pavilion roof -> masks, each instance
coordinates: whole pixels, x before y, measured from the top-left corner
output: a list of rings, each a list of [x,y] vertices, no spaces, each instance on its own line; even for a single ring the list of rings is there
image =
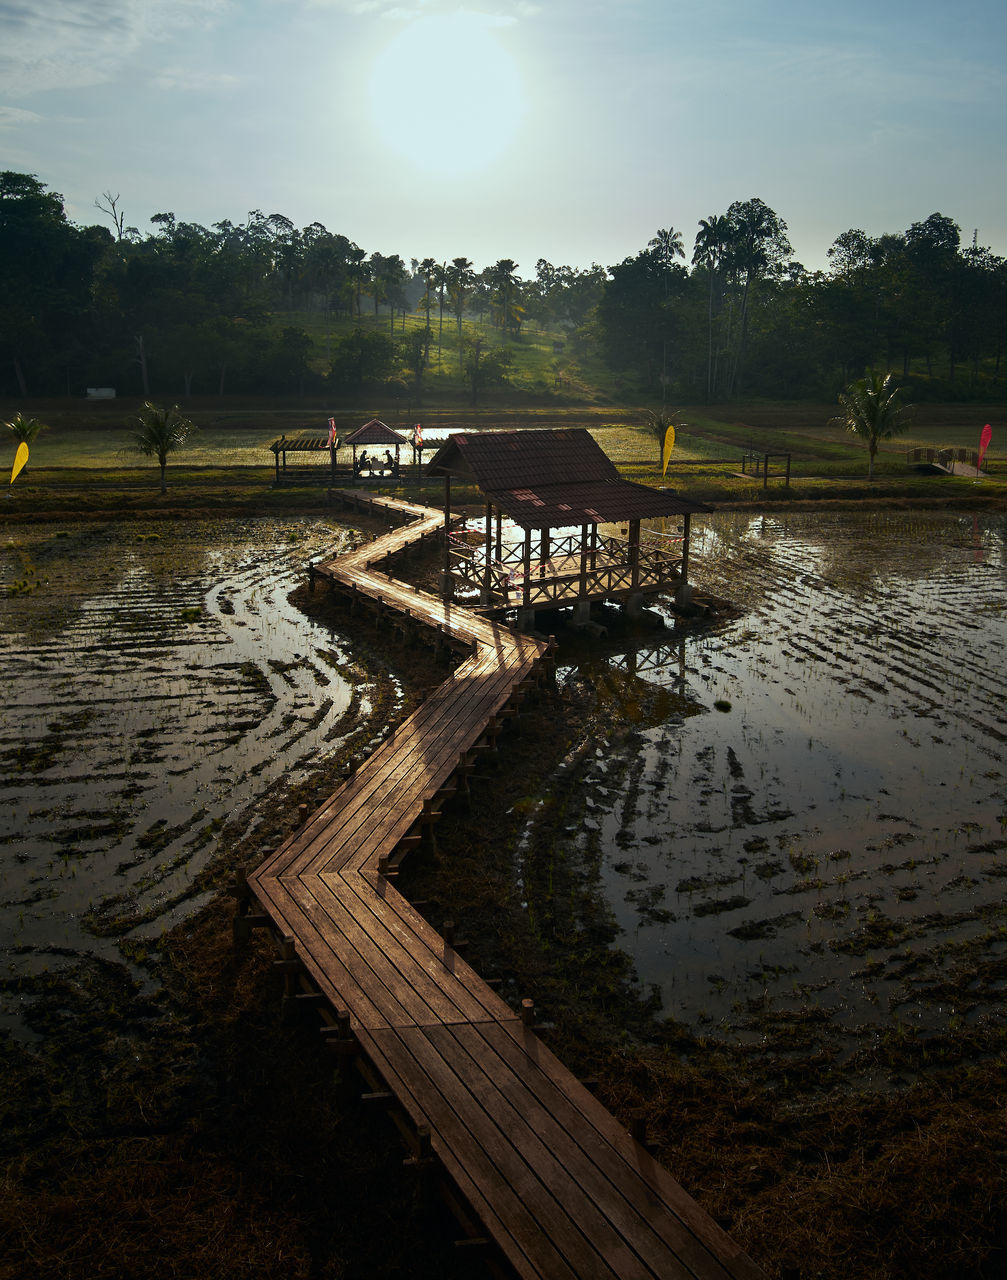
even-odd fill
[[[274,453],[328,450],[329,446],[327,433],[321,435],[315,434],[308,428],[289,435],[284,434],[272,441],[268,446]]]
[[[341,441],[342,445],[403,445],[408,443],[405,437],[398,433],[378,419],[372,419]]]
[[[522,527],[537,529],[612,522],[710,511],[709,507],[673,493],[625,480],[586,428],[501,432],[469,432],[451,435],[428,465],[428,474],[446,474],[474,483],[502,511]]]

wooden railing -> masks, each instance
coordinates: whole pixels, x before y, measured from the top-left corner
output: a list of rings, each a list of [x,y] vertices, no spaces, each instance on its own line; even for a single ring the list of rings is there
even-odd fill
[[[460,530],[453,536],[450,551],[450,571],[456,590],[480,593],[484,607],[513,608],[527,603],[529,607],[627,593],[634,589],[630,540],[614,535],[600,536],[595,542],[584,547],[578,535],[566,535],[550,542],[548,560],[530,559],[526,572],[523,544],[502,544],[499,557],[490,559],[488,580],[485,536],[476,530]],[[682,538],[652,534],[639,544],[635,589],[652,592],[674,586],[682,576]]]

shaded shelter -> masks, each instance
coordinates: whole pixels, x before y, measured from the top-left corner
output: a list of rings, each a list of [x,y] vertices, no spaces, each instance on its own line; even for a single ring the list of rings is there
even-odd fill
[[[660,490],[626,480],[586,429],[465,433],[450,436],[431,461],[426,474],[444,476],[446,546],[441,593],[448,599],[459,590],[478,590],[481,610],[496,614],[517,608],[520,627],[533,627],[535,609],[574,605],[574,624],[588,622],[592,602],[617,601],[630,613],[639,613],[646,595],[673,591],[681,604],[689,600],[688,568],[691,515],[712,509],[668,490]],[[450,534],[450,489],[452,479],[477,486],[485,500],[485,526],[478,542],[468,535]],[[641,540],[641,521],[664,516],[677,519],[673,535],[652,533]],[[504,546],[502,518],[506,517],[523,531],[521,546]],[[627,536],[602,531],[600,526],[627,524]]]
[[[378,419],[372,419],[343,440],[342,444],[351,446],[353,453],[353,481],[355,485],[358,479],[398,479],[400,474],[400,449],[409,443],[404,437]],[[368,456],[367,449],[373,449],[374,453]],[[389,453],[394,448],[394,459]],[[362,451],[358,460],[358,448]]]
[[[333,439],[330,433],[316,434],[310,428],[288,435],[284,434],[270,442],[268,447],[274,453],[275,473],[275,485],[285,481],[302,482],[306,479],[335,482],[336,474],[336,458],[340,443],[338,439]],[[288,453],[296,455],[307,455],[299,465],[292,464],[288,472]],[[323,453],[328,453],[328,468],[324,470],[318,460]]]

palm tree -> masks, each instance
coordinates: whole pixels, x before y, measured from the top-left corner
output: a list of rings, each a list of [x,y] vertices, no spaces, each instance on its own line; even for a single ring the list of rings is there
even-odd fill
[[[668,411],[662,408],[658,411],[647,409],[645,413],[645,426],[655,439],[657,443],[659,466],[663,467],[663,455],[665,438],[669,427],[673,426],[677,429],[683,425],[679,420],[679,409]]]
[[[869,453],[868,479],[873,479],[873,465],[880,441],[892,438],[903,430],[912,411],[912,407],[900,403],[900,389],[892,383],[893,375],[891,371],[883,375],[875,373],[852,383],[837,398],[843,413],[832,420],[867,442]]]
[[[655,236],[648,243],[649,248],[654,249],[665,274],[665,297],[667,297],[668,275],[676,257],[685,258],[682,237],[682,233],[671,227],[666,229],[659,229]]]
[[[441,367],[441,357],[445,292],[448,282],[448,270],[445,262],[436,266],[432,277],[437,290],[439,314],[438,337],[438,367]]]
[[[425,361],[429,363],[429,352],[431,331],[430,322],[430,314],[433,303],[433,294],[435,275],[437,264],[433,258],[427,257],[420,262],[419,269],[424,285],[424,292],[416,310],[425,310],[425,330],[426,338]]]
[[[459,365],[460,372],[464,372],[464,355],[462,337],[462,321],[468,293],[474,281],[473,263],[465,257],[455,257],[447,271],[450,304],[456,316],[458,333]]]
[[[685,258],[681,232],[670,227],[666,229],[659,229],[655,237],[648,242],[648,247],[653,249],[662,269],[663,281],[663,294],[665,309],[667,307],[671,269],[676,257]],[[665,332],[662,339],[662,403],[666,400],[668,379],[667,372],[667,336]]]
[[[703,265],[707,270],[709,279],[708,298],[708,343],[707,400],[711,400],[715,379],[713,357],[713,308],[715,279],[724,265],[724,258],[728,243],[730,229],[727,218],[721,215],[712,215],[707,219],[699,219],[700,229],[696,236],[692,261],[694,265]]]
[[[166,410],[146,402],[132,429],[132,448],[143,455],[157,458],[160,467],[161,493],[166,493],[165,473],[168,454],[181,448],[191,433],[197,429],[191,421],[182,416],[177,405]]]
[[[494,311],[497,322],[507,336],[518,337],[524,313],[524,309],[517,303],[516,297],[520,282],[516,274],[518,264],[508,259],[501,259],[485,273],[494,297]]]
[[[10,420],[5,422],[4,426],[12,432],[18,442],[27,444],[31,444],[42,430],[48,429],[45,424],[34,418],[26,417],[21,413],[17,411]]]

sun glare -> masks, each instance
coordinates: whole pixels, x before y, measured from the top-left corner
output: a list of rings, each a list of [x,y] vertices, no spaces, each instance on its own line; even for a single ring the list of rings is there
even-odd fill
[[[376,57],[369,79],[369,104],[373,123],[386,144],[419,169],[446,175],[462,176],[486,168],[500,158],[515,137],[524,112],[524,100],[516,61],[498,38],[489,20],[482,15],[460,12],[452,15],[420,18],[401,30]]]

